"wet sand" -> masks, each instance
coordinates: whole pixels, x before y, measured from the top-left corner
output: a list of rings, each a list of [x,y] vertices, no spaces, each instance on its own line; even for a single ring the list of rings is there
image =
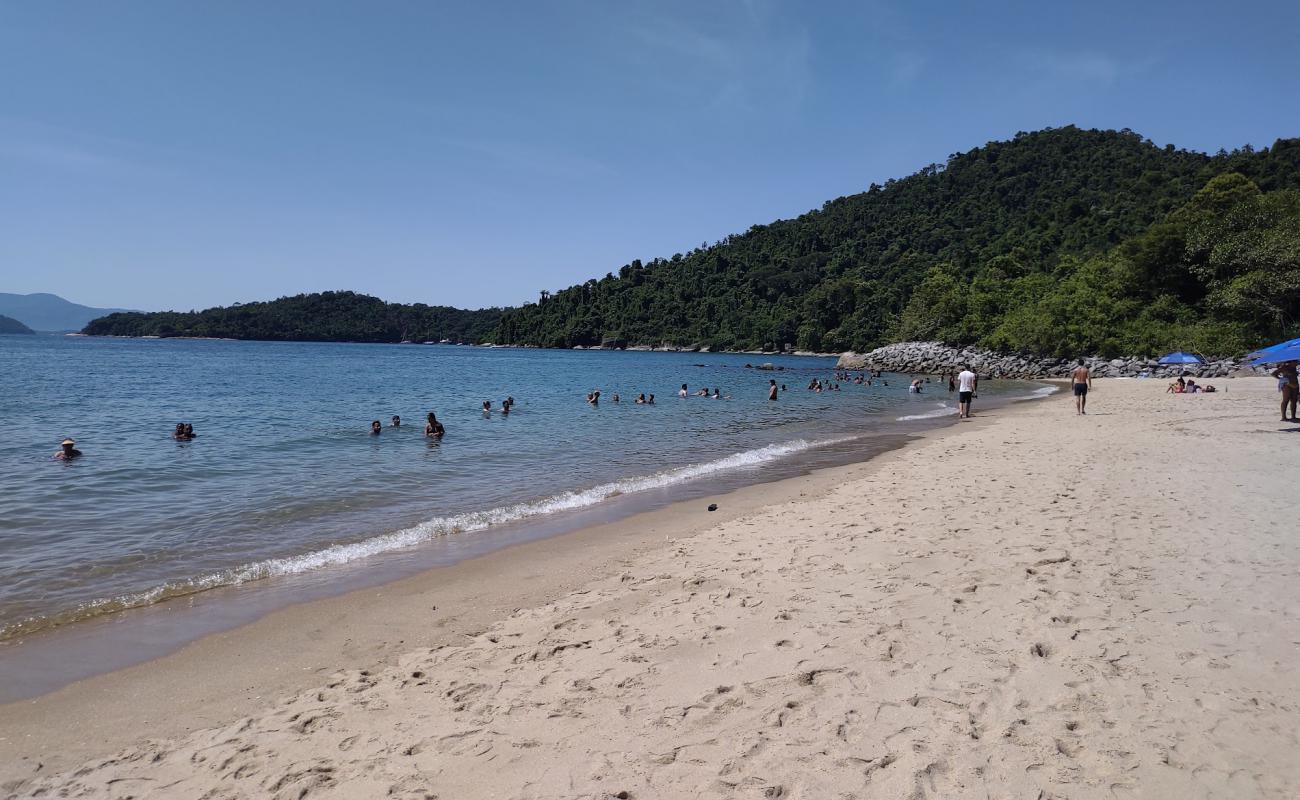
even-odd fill
[[[1068,394],[997,410],[867,462],[728,493],[710,515],[706,498],[545,541],[533,542],[391,584],[284,609],[248,626],[204,638],[168,657],[79,683],[32,701],[0,707],[0,796],[189,797],[705,797],[1291,797],[1300,773],[1300,561],[1294,537],[1294,477],[1300,464],[1300,425],[1278,422],[1271,379],[1218,381],[1225,394],[1168,397],[1156,381],[1098,381],[1089,417],[1075,417]]]

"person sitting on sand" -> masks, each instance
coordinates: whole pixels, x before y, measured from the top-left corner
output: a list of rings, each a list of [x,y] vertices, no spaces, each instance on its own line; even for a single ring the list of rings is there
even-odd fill
[[[1184,393],[1197,393],[1200,391],[1200,387],[1195,383],[1194,379],[1189,378],[1186,383],[1184,390]]]
[[[401,423],[400,416],[398,415],[393,415],[391,418],[391,427],[400,427]]]
[[[65,438],[61,443],[61,449],[55,453],[53,457],[58,460],[70,460],[83,456],[82,452],[75,448],[75,441],[71,438]]]
[[[445,433],[445,428],[436,418],[435,413],[431,411],[427,415],[427,420],[424,432],[424,436],[432,438],[441,438]]]
[[[371,430],[370,432],[372,436],[377,436],[381,434],[382,430],[382,423],[378,420],[373,420],[371,426]]]
[[[1180,375],[1174,382],[1168,385],[1166,393],[1183,393],[1185,390],[1185,379]]]

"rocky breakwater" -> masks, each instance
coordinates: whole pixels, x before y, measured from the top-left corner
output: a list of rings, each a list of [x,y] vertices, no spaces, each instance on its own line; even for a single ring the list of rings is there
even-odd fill
[[[862,354],[848,352],[840,356],[837,367],[843,369],[869,369],[903,373],[936,374],[955,372],[967,365],[983,376],[1006,378],[1066,378],[1077,363],[1077,359],[1046,358],[1004,353],[973,347],[954,347],[935,342],[906,342],[888,345]],[[1111,359],[1087,357],[1085,363],[1095,377],[1174,377],[1182,375],[1211,378],[1229,377],[1238,374],[1258,374],[1259,370],[1232,359],[1212,360],[1200,365],[1160,365],[1155,358],[1132,357]]]

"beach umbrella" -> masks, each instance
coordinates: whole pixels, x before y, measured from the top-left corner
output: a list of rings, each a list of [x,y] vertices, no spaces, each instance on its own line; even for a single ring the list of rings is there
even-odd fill
[[[1281,350],[1300,346],[1300,338],[1294,339],[1278,343],[1252,352],[1247,355],[1247,359],[1255,359]]]
[[[1204,360],[1199,356],[1181,351],[1176,351],[1163,356],[1158,360],[1158,364],[1163,365],[1196,365],[1203,364]]]
[[[1269,348],[1249,363],[1254,365],[1283,362],[1296,360],[1300,360],[1300,342],[1295,343],[1283,343],[1291,346],[1276,348]]]

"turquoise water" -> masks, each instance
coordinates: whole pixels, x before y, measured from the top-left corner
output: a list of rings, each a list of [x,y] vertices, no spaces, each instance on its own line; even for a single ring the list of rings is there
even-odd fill
[[[379,555],[392,556],[501,525],[590,507],[617,497],[728,475],[742,480],[758,467],[847,443],[889,421],[951,414],[952,397],[937,384],[933,394],[909,395],[902,375],[867,388],[841,380],[842,391],[817,394],[804,388],[813,377],[832,378],[832,359],[714,354],[524,350],[462,347],[0,336],[0,638],[215,587],[255,583],[266,578],[356,566]],[[74,436],[85,457],[66,464],[50,458],[64,436]],[[448,431],[441,442],[422,436],[424,414],[432,409]],[[725,400],[676,396],[681,385],[720,387]],[[991,383],[983,395],[1027,395],[1025,384]],[[170,435],[180,420],[194,424],[198,439],[177,443]],[[767,381],[774,376],[789,387],[776,403],[766,401]],[[783,373],[744,368],[763,361],[786,367]],[[658,395],[654,407],[631,403],[641,392]],[[598,408],[584,402],[593,388],[604,393]],[[498,410],[507,395],[517,402],[508,418]],[[381,436],[368,434],[375,418],[386,425]],[[393,413],[402,416],[402,428],[387,427]],[[485,398],[493,403],[492,415],[480,411]]]

